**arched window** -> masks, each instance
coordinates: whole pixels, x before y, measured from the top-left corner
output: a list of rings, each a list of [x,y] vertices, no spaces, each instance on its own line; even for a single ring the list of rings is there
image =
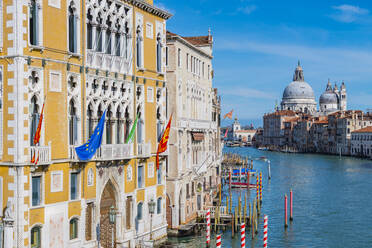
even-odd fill
[[[119,19],[118,19],[115,25],[117,31],[115,35],[115,55],[117,56],[121,56],[121,37],[120,32],[121,26],[119,22]]]
[[[162,199],[160,196],[157,200],[157,214],[161,214],[162,207],[161,203],[162,205]]]
[[[69,143],[70,145],[74,145],[77,143],[78,139],[78,123],[77,108],[76,108],[74,100],[71,99],[69,105]]]
[[[87,112],[87,124],[88,136],[90,137],[93,133],[93,108],[91,104],[89,104]]]
[[[125,25],[124,43],[124,56],[127,60],[128,56],[128,47],[129,31],[128,22],[126,22]]]
[[[78,237],[78,219],[76,218],[72,218],[74,219],[71,219],[69,223],[70,233],[70,240],[77,239]]]
[[[41,228],[40,226],[36,226],[31,229],[31,247],[34,248],[41,248]]]
[[[143,132],[142,128],[143,130],[142,117],[141,108],[139,105],[137,108],[138,117],[137,126],[137,141],[138,143],[142,143],[143,139]]]
[[[76,53],[77,53],[77,30],[78,24],[77,26],[78,21],[78,17],[75,12],[76,12],[76,9],[74,1],[71,1],[71,2],[68,9],[69,19],[69,52]]]
[[[30,29],[29,36],[30,44],[33,45],[37,46],[39,42],[38,35],[39,37],[39,12],[38,5],[36,0],[31,0],[30,6],[29,21],[29,26],[30,24],[29,31]]]
[[[34,139],[38,124],[40,117],[39,110],[39,106],[37,102],[37,98],[38,97],[34,96],[31,98],[30,109],[31,116],[30,135],[30,145],[32,146],[36,145],[34,143]]]
[[[125,119],[124,132],[125,141],[127,140],[130,130],[130,124],[129,115],[128,106],[125,111],[125,117],[124,115]]]
[[[100,13],[99,12],[97,19],[98,27],[97,25],[96,34],[96,51],[98,52],[102,52],[102,24],[103,20]]]
[[[138,202],[137,209],[137,220],[142,220],[143,216],[143,204],[141,201],[139,204]]]
[[[123,121],[121,119],[121,114],[119,106],[117,109],[116,116],[117,121],[116,126],[116,143],[119,144],[123,143],[122,140],[122,129]]]
[[[161,64],[162,60],[161,58],[162,56],[162,50],[161,37],[159,33],[157,36],[156,53],[157,70],[157,72],[161,72],[162,70],[162,62]]]
[[[141,68],[142,66],[142,42],[141,31],[140,27],[138,27],[136,33],[137,34],[136,39],[136,64],[138,68]]]
[[[112,23],[109,17],[106,22],[107,27],[106,34],[106,54],[110,54],[112,53],[111,44],[111,27]]]
[[[112,111],[111,106],[109,106],[106,114],[107,121],[106,122],[106,144],[112,144],[112,119],[113,115]]]
[[[88,12],[87,16],[88,20],[87,25],[87,47],[88,49],[92,49],[93,47],[93,28],[92,24],[93,18],[91,11],[91,9],[89,9]]]

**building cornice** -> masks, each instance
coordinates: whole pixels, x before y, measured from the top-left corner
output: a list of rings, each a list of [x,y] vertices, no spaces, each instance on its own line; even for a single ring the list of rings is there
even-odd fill
[[[147,12],[153,14],[166,20],[167,20],[173,16],[172,14],[166,11],[149,4],[142,0],[126,0],[124,1]]]
[[[188,47],[210,59],[213,59],[213,56],[208,54],[199,48],[200,46],[196,46],[187,41],[180,36],[178,35],[173,35],[167,34],[167,43],[169,42],[178,41],[184,45],[186,45]]]

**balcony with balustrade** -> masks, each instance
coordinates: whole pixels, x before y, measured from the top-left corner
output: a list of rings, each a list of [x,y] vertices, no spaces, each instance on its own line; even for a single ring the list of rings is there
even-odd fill
[[[117,160],[122,160],[131,159],[134,157],[134,153],[133,144],[102,144],[100,148],[97,150],[95,155],[92,160],[98,161]],[[79,161],[79,159],[77,155],[75,150],[76,146],[70,146],[69,149],[69,156],[70,160],[75,161]]]
[[[147,158],[147,157],[151,157],[151,143],[149,142],[147,143],[143,143],[137,144],[137,153],[138,157]]]
[[[48,146],[31,146],[30,149],[30,158],[29,162],[32,163],[39,165],[50,165],[52,161],[51,158],[51,145],[49,142]]]

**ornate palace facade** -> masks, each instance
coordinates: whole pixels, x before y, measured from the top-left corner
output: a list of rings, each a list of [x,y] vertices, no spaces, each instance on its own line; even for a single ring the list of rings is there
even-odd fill
[[[99,241],[101,247],[111,247],[112,241],[116,247],[133,247],[150,239],[159,242],[166,237],[166,188],[165,173],[167,154],[161,157],[160,169],[156,171],[155,158],[158,139],[167,119],[165,66],[166,20],[172,15],[154,6],[152,0],[47,0],[12,0],[0,2],[1,119],[0,153],[1,157],[0,175],[1,199],[2,221],[4,225],[4,247],[97,247]],[[77,158],[74,148],[86,142],[106,109],[106,119],[103,142],[92,161],[82,162]],[[43,106],[44,112],[40,143],[36,145],[33,141]],[[138,122],[134,140],[126,144],[126,140],[137,116]],[[30,162],[35,155],[38,160],[38,166]],[[150,202],[155,204],[155,210],[149,213]],[[108,220],[111,211],[115,223]]]

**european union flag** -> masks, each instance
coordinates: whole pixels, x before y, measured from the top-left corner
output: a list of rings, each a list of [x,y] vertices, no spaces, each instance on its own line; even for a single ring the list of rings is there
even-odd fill
[[[77,154],[80,160],[89,160],[93,157],[96,152],[96,150],[100,147],[102,142],[102,138],[105,122],[105,117],[106,111],[105,111],[102,116],[92,135],[89,139],[88,142],[81,146],[75,148]]]

